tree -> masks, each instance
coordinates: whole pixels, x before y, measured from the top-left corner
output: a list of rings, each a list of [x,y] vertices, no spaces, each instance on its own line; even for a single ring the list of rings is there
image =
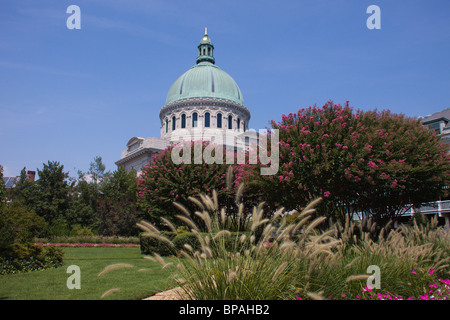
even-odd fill
[[[312,200],[320,196],[324,200],[318,208],[319,213],[343,221],[347,214],[367,212],[380,225],[401,215],[412,206],[416,207],[425,202],[436,200],[444,193],[444,188],[449,182],[450,162],[445,148],[439,144],[439,137],[421,125],[419,120],[386,111],[371,111],[353,110],[347,103],[343,106],[337,105],[329,101],[321,108],[314,106],[283,116],[280,122],[272,121],[272,129],[279,129],[280,169],[276,175],[260,177],[253,175],[251,179],[256,179],[268,202],[278,206],[299,210]]]
[[[217,190],[219,207],[226,207],[233,229],[238,227],[238,209],[234,197],[239,184],[240,171],[238,166],[233,166],[229,181],[226,181],[227,175],[230,165],[226,164],[226,149],[222,148],[222,164],[201,162],[197,161],[199,153],[205,154],[206,149],[213,146],[206,142],[186,142],[185,146],[192,151],[189,155],[183,153],[183,157],[189,161],[178,164],[172,160],[172,152],[177,152],[176,146],[171,146],[153,157],[151,163],[143,168],[137,184],[138,192],[138,205],[142,214],[140,218],[147,220],[160,227],[164,227],[160,217],[164,217],[177,226],[182,222],[174,217],[182,213],[174,205],[174,201],[182,205],[192,212],[192,219],[202,228],[202,220],[193,214],[197,209],[195,205],[189,198],[193,197],[198,198],[199,194],[205,194],[211,196],[213,190]],[[248,197],[247,203],[254,199]],[[212,157],[217,155],[212,151]],[[245,208],[251,208],[247,204]]]
[[[67,172],[64,172],[64,166],[55,161],[48,161],[47,165],[44,162],[42,170],[37,169],[39,178],[35,184],[35,189],[33,193],[35,197],[34,199],[28,201],[28,206],[32,205],[32,207],[38,215],[44,218],[47,222],[52,223],[58,219],[62,219],[65,220],[66,212],[69,206],[69,185],[68,180],[69,176]]]
[[[3,179],[3,167],[4,166],[0,165],[0,208],[6,201],[6,190],[5,183]]]
[[[101,184],[105,178],[106,178],[111,174],[109,171],[105,173],[106,167],[102,161],[102,157],[97,155],[94,159],[94,161],[90,163],[90,165],[89,169],[87,173],[92,178],[93,182],[97,184]]]
[[[138,214],[136,206],[136,195],[137,191],[136,180],[136,172],[133,170],[127,172],[124,168],[120,167],[106,178],[103,181],[100,187],[100,196],[97,203],[98,227],[99,234],[110,236],[133,236],[137,235],[138,231],[136,227],[137,218]]]

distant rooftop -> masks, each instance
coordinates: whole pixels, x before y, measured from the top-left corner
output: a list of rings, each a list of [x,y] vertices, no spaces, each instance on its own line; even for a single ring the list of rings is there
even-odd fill
[[[7,189],[12,188],[15,186],[16,182],[19,178],[17,177],[3,177],[4,182]]]
[[[450,107],[439,112],[423,117],[422,122],[423,123],[425,124],[428,123],[438,120],[444,120],[444,118],[447,122],[450,121]]]

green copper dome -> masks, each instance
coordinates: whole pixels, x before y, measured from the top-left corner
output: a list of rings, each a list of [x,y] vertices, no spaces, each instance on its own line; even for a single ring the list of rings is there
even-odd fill
[[[192,67],[178,78],[172,85],[168,93],[166,100],[166,105],[175,101],[193,98],[211,98],[224,99],[244,105],[242,94],[238,86],[232,77],[215,65],[215,60],[213,56],[213,51],[214,47],[211,42],[205,30],[205,34],[198,47],[199,51],[199,55],[197,58],[197,64]]]

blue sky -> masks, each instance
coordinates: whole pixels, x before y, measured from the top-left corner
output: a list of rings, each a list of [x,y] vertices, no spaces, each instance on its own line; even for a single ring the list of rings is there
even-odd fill
[[[114,170],[127,141],[133,136],[150,137],[160,135],[159,111],[173,82],[195,63],[198,44],[206,26],[215,48],[216,64],[236,80],[244,96],[245,105],[251,112],[250,129],[264,129],[270,120],[280,120],[282,115],[316,104],[322,106],[328,99],[341,104],[348,100],[351,106],[365,110],[386,108],[415,118],[450,108],[450,2],[446,0],[421,1],[377,0],[240,1],[98,0],[42,0],[38,1],[2,0],[0,6],[0,164],[5,167],[5,177],[18,175],[21,169],[36,170],[49,160],[59,161],[73,177],[78,169],[86,171],[95,156],[101,156],[108,170]],[[81,30],[70,30],[66,27],[67,7],[73,4],[81,8]],[[367,7],[375,4],[381,8],[381,30],[371,30],[366,27]]]

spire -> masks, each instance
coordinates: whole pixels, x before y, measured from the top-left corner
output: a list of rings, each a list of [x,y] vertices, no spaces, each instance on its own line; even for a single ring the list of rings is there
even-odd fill
[[[215,58],[214,60],[213,53],[214,47],[207,33],[207,29],[205,26],[205,33],[198,46],[199,53],[196,61],[197,63],[198,64],[205,61],[209,62],[213,64],[215,63]]]

